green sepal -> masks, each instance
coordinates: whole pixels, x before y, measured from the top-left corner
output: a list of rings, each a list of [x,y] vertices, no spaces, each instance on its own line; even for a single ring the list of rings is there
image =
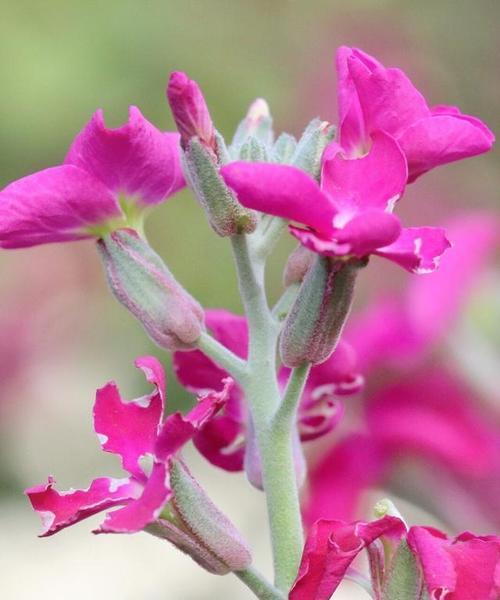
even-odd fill
[[[421,570],[414,555],[411,551],[405,539],[400,542],[387,571],[382,594],[382,600],[425,600],[429,597],[425,591]]]
[[[206,213],[210,224],[217,234],[224,237],[242,233],[250,233],[255,230],[257,223],[255,214],[241,205],[222,179],[212,153],[196,138],[192,138],[184,155],[184,161],[186,177],[196,197]]]
[[[312,120],[306,128],[298,143],[293,158],[292,156],[291,164],[303,170],[319,181],[321,169],[321,160],[323,152],[328,144],[333,140],[336,130],[334,126],[317,118]]]
[[[272,149],[271,160],[273,162],[284,164],[289,164],[292,160],[297,148],[297,140],[290,134],[286,133],[282,133],[277,139]]]

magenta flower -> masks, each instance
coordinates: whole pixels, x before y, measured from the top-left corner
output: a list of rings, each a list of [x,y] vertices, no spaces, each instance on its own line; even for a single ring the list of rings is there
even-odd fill
[[[320,185],[305,172],[291,166],[261,163],[234,162],[223,167],[221,171],[226,183],[233,189],[244,206],[300,223],[308,229],[291,226],[289,231],[306,247],[320,254],[345,259],[351,257],[364,258],[372,254],[382,256],[413,272],[426,273],[435,270],[443,253],[450,245],[442,228],[420,227],[402,228],[399,219],[391,213],[395,203],[403,193],[407,177],[406,160],[397,142],[384,132],[377,132],[373,137],[373,143],[367,155],[357,159],[346,158],[338,144],[332,143],[325,152]]]
[[[408,181],[413,181],[422,174],[437,166],[480,154],[490,150],[494,141],[494,134],[477,118],[462,114],[457,107],[444,105],[429,107],[423,96],[413,85],[402,70],[394,68],[386,68],[374,58],[356,48],[339,47],[336,57],[337,69],[340,143],[344,152],[350,157],[363,156],[374,142],[374,136],[383,131],[397,141],[408,162]]]
[[[430,599],[469,600],[474,599],[495,600],[500,592],[500,538],[495,536],[479,536],[466,532],[452,539],[436,529],[418,526],[412,527],[407,531],[403,522],[397,517],[386,516],[376,521],[349,523],[337,520],[318,520],[309,532],[297,578],[289,596],[289,600],[328,600],[338,587],[354,560],[365,548],[370,556],[371,573],[374,597],[379,600],[386,589],[396,590],[406,598],[421,600],[428,594]],[[411,569],[412,578],[404,579],[404,573],[399,582],[393,568]],[[410,553],[405,562],[397,562],[400,555],[407,552],[407,543]],[[379,540],[385,542],[383,552]],[[414,568],[409,564],[412,559],[414,563]]]
[[[385,298],[348,323],[344,336],[359,353],[360,365],[369,385],[368,395],[364,402],[364,421],[361,431],[350,432],[325,454],[311,470],[309,499],[303,509],[305,522],[311,524],[319,518],[354,518],[362,506],[365,491],[388,484],[401,459],[410,457],[432,467],[426,471],[427,499],[438,513],[446,505],[446,519],[454,519],[454,506],[460,515],[464,512],[498,523],[498,501],[500,474],[500,453],[498,415],[485,407],[475,393],[452,371],[436,364],[435,348],[453,325],[478,279],[484,271],[498,243],[498,222],[490,215],[478,213],[460,217],[447,225],[455,241],[454,251],[446,256],[439,271],[424,278],[412,279],[403,297]],[[459,496],[464,504],[458,510]],[[434,482],[433,473],[438,473]]]
[[[362,387],[363,380],[356,367],[356,359],[351,347],[341,342],[329,360],[313,368],[300,404],[298,419],[298,432],[302,441],[313,440],[331,431],[342,417],[343,407],[337,396],[355,393]],[[195,446],[212,463],[228,471],[238,471],[244,468],[245,452],[251,452],[252,442],[252,431],[243,391],[236,383],[232,388],[222,413],[214,417],[193,439]],[[189,391],[197,393],[216,389],[222,379],[229,375],[200,351],[176,352],[174,356],[174,367],[179,380]],[[246,358],[248,345],[248,328],[245,318],[220,309],[206,310],[206,325],[216,339],[241,358]],[[290,370],[282,366],[278,375],[281,388],[285,387]]]
[[[160,364],[154,357],[142,357],[134,363],[143,371],[149,383],[155,385],[155,390],[150,394],[131,401],[124,401],[114,383],[109,383],[97,391],[94,409],[94,427],[103,450],[120,456],[123,468],[131,475],[123,479],[103,477],[94,480],[87,489],[59,492],[54,489],[54,481],[50,476],[48,483],[30,488],[26,492],[36,512],[40,515],[43,525],[42,536],[49,536],[94,514],[110,508],[121,507],[109,513],[95,533],[134,533],[159,520],[163,508],[173,496],[169,481],[170,463],[188,441],[213,418],[222,407],[231,387],[231,380],[226,379],[223,391],[206,393],[186,416],[174,412],[162,422],[165,399],[165,376]],[[143,462],[149,458],[153,462],[148,469]]]
[[[164,201],[184,185],[180,162],[178,133],[162,133],[145,119],[137,107],[130,107],[128,123],[116,129],[110,129],[105,126],[102,111],[98,110],[75,139],[63,164],[27,176],[10,184],[0,192],[0,247],[9,248],[26,247],[46,243],[78,240],[102,235],[115,227],[135,226],[143,209]]]

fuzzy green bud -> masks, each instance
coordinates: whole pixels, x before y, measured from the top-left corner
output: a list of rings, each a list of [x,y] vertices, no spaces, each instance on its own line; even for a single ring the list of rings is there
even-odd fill
[[[327,145],[332,141],[336,131],[334,126],[325,121],[321,121],[317,118],[312,120],[306,128],[302,136],[298,142],[291,164],[303,170],[319,181],[321,170],[321,161],[322,155]]]
[[[334,350],[337,344],[352,304],[354,286],[359,267],[365,265],[360,261],[340,262],[324,256],[318,255],[306,274],[296,299],[286,319],[280,339],[280,353],[283,363],[289,367],[296,367],[306,362],[317,364],[324,362]]]
[[[142,324],[151,338],[161,347],[170,350],[180,350],[194,347],[204,327],[204,313],[202,307],[177,281],[158,255],[133,229],[118,229],[99,240],[98,245],[110,288],[117,300],[131,312]]]

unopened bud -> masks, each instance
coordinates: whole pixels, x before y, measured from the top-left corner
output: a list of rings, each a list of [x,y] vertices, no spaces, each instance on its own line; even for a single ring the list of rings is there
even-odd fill
[[[359,267],[365,264],[360,261],[343,263],[318,255],[306,274],[296,299],[286,319],[280,339],[280,352],[283,363],[289,367],[296,367],[306,362],[317,364],[324,362],[333,352],[339,339],[351,306],[355,281]]]
[[[250,233],[254,231],[257,223],[256,217],[254,213],[240,204],[233,193],[226,185],[220,174],[211,154],[197,138],[192,138],[188,145],[184,157],[186,176],[196,197],[206,212],[209,222],[215,232],[221,236],[229,236],[241,233]]]
[[[208,571],[220,575],[245,569],[253,562],[248,545],[231,521],[213,503],[182,462],[175,460],[170,463],[170,485],[175,495],[153,527],[148,528],[149,532],[169,540],[189,555]]]
[[[316,255],[310,250],[301,244],[289,255],[283,274],[283,281],[285,288],[296,283],[301,283],[310,267],[314,261]]]
[[[327,146],[332,140],[335,134],[335,127],[328,122],[317,119],[313,119],[306,128],[296,147],[295,153],[291,161],[292,165],[303,170],[319,181],[321,170],[321,159],[324,151]]]
[[[240,148],[248,138],[253,137],[264,145],[264,147],[270,147],[273,141],[272,117],[267,103],[264,99],[258,98],[250,106],[246,116],[239,124],[231,144],[231,150],[235,153],[235,157],[239,156]]]
[[[271,158],[273,162],[284,164],[289,164],[292,160],[297,148],[297,141],[293,136],[287,133],[282,133],[278,138],[275,143],[272,150]]]
[[[151,338],[161,347],[170,350],[181,350],[193,347],[200,336],[203,328],[204,316],[203,310],[199,304],[175,279],[162,260],[154,251],[133,229],[119,229],[99,240],[98,245],[111,290],[120,303],[128,309],[142,324]]]
[[[170,77],[167,89],[167,95],[174,119],[181,137],[181,145],[185,150],[193,136],[199,138],[203,144],[214,152],[216,151],[215,136],[215,129],[209,111],[202,93],[197,83],[182,72],[173,72]]]

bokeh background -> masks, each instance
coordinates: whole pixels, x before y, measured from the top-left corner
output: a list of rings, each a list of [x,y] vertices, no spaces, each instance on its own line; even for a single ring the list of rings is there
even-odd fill
[[[117,126],[125,120],[129,103],[139,106],[147,118],[165,130],[173,127],[163,90],[171,70],[184,70],[201,84],[219,130],[229,138],[252,100],[260,95],[270,102],[276,130],[299,134],[313,116],[336,121],[334,50],[340,44],[359,46],[386,64],[403,67],[432,103],[453,103],[484,120],[496,132],[500,131],[499,99],[500,3],[488,1],[324,0],[110,0],[95,2],[17,0],[2,3],[0,26],[0,187],[25,174],[60,163],[74,136],[98,107],[103,108],[108,125]],[[144,534],[136,536],[92,536],[89,532],[98,519],[89,520],[50,539],[37,540],[38,522],[21,491],[54,473],[62,489],[83,484],[98,474],[119,474],[118,464],[100,451],[90,423],[95,388],[115,378],[128,396],[145,393],[141,377],[132,366],[134,357],[155,352],[169,368],[169,357],[151,345],[137,322],[110,298],[92,242],[0,253],[0,596],[6,600],[148,599],[251,598],[230,576],[218,579],[205,573],[165,543]],[[241,311],[227,242],[214,236],[194,199],[185,190],[158,209],[147,225],[149,238],[182,283],[205,306]],[[409,224],[437,224],[467,209],[482,209],[498,217],[500,178],[497,150],[485,156],[438,169],[411,186],[399,210]],[[448,344],[438,360],[450,361],[482,398],[476,410],[499,410],[499,276],[491,262],[487,279],[479,281],[452,337],[456,352]],[[201,480],[253,543],[258,564],[269,569],[263,496],[247,487],[243,476],[222,473],[188,453]],[[403,289],[408,278],[392,266],[375,262],[362,278],[356,303],[359,310],[379,293]],[[281,291],[281,270],[293,243],[284,238],[269,266],[269,294],[275,300]],[[191,400],[170,375],[168,384],[170,409],[188,406]],[[346,586],[339,598],[368,597]],[[463,528],[477,525],[472,516]]]

